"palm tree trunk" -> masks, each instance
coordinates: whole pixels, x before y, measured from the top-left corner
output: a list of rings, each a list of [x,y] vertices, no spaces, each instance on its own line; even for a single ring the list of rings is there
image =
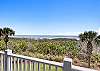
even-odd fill
[[[88,57],[88,68],[90,68],[91,61],[91,57],[89,55]]]
[[[93,47],[91,41],[88,41],[87,46],[87,52],[88,64],[89,69],[90,67],[91,61],[91,57],[93,49]]]
[[[5,51],[7,48],[7,43],[6,41],[6,46]]]
[[[8,35],[6,35],[4,39],[6,46],[5,50],[6,48],[7,50],[7,43],[9,39]]]

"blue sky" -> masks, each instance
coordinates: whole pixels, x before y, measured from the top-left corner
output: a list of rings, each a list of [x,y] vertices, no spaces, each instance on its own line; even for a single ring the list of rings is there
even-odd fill
[[[90,30],[98,31],[100,27],[100,0],[0,0],[0,27],[8,27],[12,28],[16,31],[16,35],[77,35],[81,32],[82,32]]]

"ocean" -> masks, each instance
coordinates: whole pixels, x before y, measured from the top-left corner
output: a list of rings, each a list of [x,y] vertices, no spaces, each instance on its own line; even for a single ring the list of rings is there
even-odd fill
[[[61,38],[76,39],[78,40],[80,38],[77,36],[71,36],[59,35],[14,35],[16,36],[12,36],[10,37],[19,38],[24,38],[37,39],[45,39],[43,38],[48,39]]]

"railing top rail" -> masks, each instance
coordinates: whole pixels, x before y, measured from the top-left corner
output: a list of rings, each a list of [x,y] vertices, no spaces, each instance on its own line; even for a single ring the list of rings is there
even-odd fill
[[[2,51],[0,51],[0,54],[6,54]]]

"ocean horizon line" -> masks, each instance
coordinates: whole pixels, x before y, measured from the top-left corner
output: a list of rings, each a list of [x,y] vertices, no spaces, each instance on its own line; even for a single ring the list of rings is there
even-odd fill
[[[39,39],[45,39],[43,38],[49,39],[58,38],[62,38],[75,39],[79,39],[79,37],[78,36],[74,36],[70,35],[72,36],[66,35],[14,35],[16,36],[12,36],[10,37],[19,38],[26,38]]]

